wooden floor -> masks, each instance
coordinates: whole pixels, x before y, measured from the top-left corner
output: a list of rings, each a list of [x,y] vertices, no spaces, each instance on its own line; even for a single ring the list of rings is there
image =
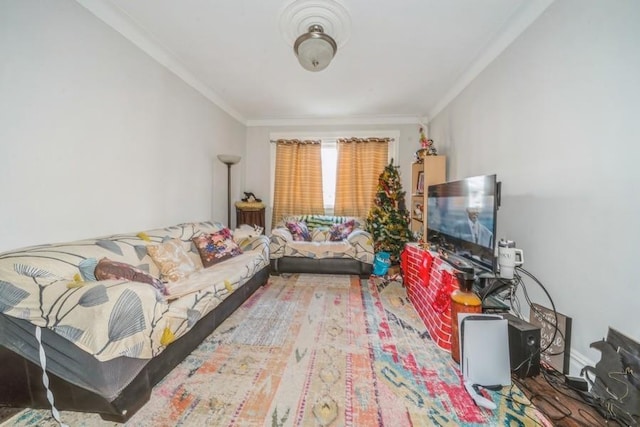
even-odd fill
[[[561,374],[544,372],[535,377],[530,377],[523,380],[516,377],[513,380],[538,409],[546,415],[555,426],[567,427],[616,426],[621,425],[614,421],[605,419],[576,392],[564,385],[564,378]]]

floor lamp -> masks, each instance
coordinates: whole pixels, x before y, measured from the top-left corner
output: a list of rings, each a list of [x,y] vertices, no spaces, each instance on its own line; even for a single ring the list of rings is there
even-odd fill
[[[241,160],[241,156],[233,155],[223,155],[221,154],[216,157],[223,163],[227,165],[227,203],[228,219],[227,225],[230,229],[231,227],[231,166],[237,163]]]

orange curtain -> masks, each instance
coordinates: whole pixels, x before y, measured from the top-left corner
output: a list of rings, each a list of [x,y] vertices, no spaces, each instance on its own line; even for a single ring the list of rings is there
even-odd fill
[[[379,176],[383,171],[388,161],[388,144],[391,138],[350,138],[337,140],[338,148],[338,154],[334,214],[341,216],[353,216],[366,218],[375,198]]]
[[[283,216],[301,214],[324,214],[321,156],[321,146],[320,141],[278,140],[276,150],[274,196],[272,226],[282,220]]]

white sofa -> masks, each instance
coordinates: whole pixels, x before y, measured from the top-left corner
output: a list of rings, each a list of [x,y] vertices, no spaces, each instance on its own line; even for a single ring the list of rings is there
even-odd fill
[[[367,277],[371,274],[373,267],[374,253],[372,237],[364,228],[364,220],[354,217],[315,215],[292,215],[284,218],[273,228],[270,239],[271,274],[290,273],[345,274],[356,274],[362,277]],[[289,222],[305,222],[310,234],[308,241],[295,240],[293,235],[286,225]],[[352,220],[356,223],[353,229],[343,240],[331,241],[331,231],[333,226],[337,224],[344,224]]]
[[[124,422],[149,399],[152,387],[172,369],[260,286],[267,282],[269,274],[269,239],[263,235],[240,241],[242,253],[206,268],[202,267],[201,258],[191,238],[211,235],[223,229],[222,223],[201,222],[64,243],[42,245],[0,253],[0,373],[0,406],[48,408],[46,390],[42,384],[39,351],[44,349],[51,388],[57,409],[100,413],[104,419]],[[162,270],[150,256],[151,247],[165,247],[168,241],[177,246],[197,268],[191,274],[172,283],[158,282]],[[104,259],[133,266],[136,281],[114,278],[96,281],[84,270],[88,261]],[[36,328],[42,332],[42,346],[36,338]]]

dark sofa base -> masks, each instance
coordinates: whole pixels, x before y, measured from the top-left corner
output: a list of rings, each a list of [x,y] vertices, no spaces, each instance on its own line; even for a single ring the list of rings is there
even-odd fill
[[[374,266],[354,259],[340,258],[331,258],[317,259],[298,257],[280,257],[282,258],[271,259],[271,274],[278,275],[281,273],[300,273],[323,274],[349,274],[358,275],[362,278],[368,278],[371,274]]]
[[[267,282],[270,268],[266,267],[257,273],[244,285],[233,293],[203,318],[186,334],[178,339],[160,354],[149,361],[136,377],[114,400],[110,401],[99,395],[72,384],[59,377],[49,373],[50,388],[54,396],[56,409],[64,410],[99,413],[103,419],[122,423],[126,421],[149,400],[152,388],[188,355],[232,313],[261,286]],[[42,371],[39,365],[32,363],[10,350],[0,346],[0,406],[24,408],[50,408],[46,395],[46,390],[42,384]]]

